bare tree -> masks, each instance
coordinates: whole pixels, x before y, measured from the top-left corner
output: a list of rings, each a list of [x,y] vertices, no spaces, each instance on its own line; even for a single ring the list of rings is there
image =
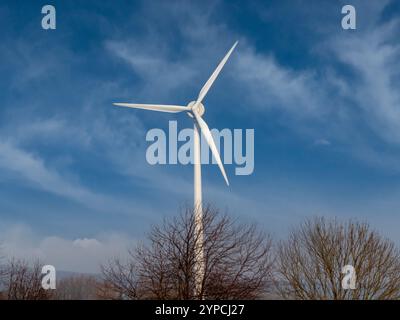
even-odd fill
[[[101,266],[103,281],[98,286],[98,295],[100,299],[105,299],[120,300],[122,299],[135,300],[139,298],[138,291],[138,284],[137,261],[127,261],[125,264],[118,259],[114,259],[106,266]]]
[[[47,291],[43,289],[41,283],[42,277],[40,263],[36,261],[33,265],[29,265],[26,261],[13,259],[6,264],[3,270],[2,284],[3,290],[3,298],[9,300],[48,300],[52,295]]]
[[[270,237],[257,231],[254,225],[243,225],[237,224],[226,215],[222,215],[209,207],[204,210],[203,219],[204,241],[200,242],[196,231],[194,217],[192,210],[187,210],[174,218],[166,221],[160,226],[153,227],[149,235],[149,244],[139,246],[131,252],[129,261],[125,264],[118,260],[114,260],[108,265],[103,267],[103,275],[105,283],[115,290],[114,297],[137,299],[249,299],[259,298],[270,289],[272,268],[273,263]],[[202,243],[204,254],[204,261],[205,269],[201,292],[196,296],[195,288],[196,244]]]
[[[94,300],[98,298],[98,284],[97,280],[94,276],[86,275],[74,275],[62,279],[57,282],[57,288],[54,292],[52,299],[59,300]]]
[[[400,299],[400,254],[392,242],[383,238],[376,232],[371,230],[367,224],[354,222],[340,223],[336,220],[329,220],[322,218],[315,218],[308,221],[290,233],[288,240],[279,245],[277,262],[279,277],[277,281],[279,290],[284,298],[301,299]],[[346,264],[354,267],[356,278],[356,289],[343,289],[342,284],[343,278],[342,269]]]

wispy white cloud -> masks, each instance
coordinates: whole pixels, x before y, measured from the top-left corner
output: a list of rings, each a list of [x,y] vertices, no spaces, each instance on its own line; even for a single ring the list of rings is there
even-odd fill
[[[133,73],[140,77],[140,82],[143,84],[140,90],[140,95],[145,96],[153,93],[152,96],[158,97],[172,94],[175,89],[181,88],[194,78],[195,70],[181,61],[171,61],[167,59],[165,50],[159,47],[157,41],[151,42],[146,42],[147,45],[134,41],[113,41],[111,40],[105,43],[107,49],[126,62],[132,69]],[[135,96],[139,96],[138,91]]]
[[[268,116],[268,111],[277,110],[280,116],[275,119],[305,137],[311,138],[321,134],[343,153],[354,157],[365,164],[376,165],[391,170],[399,170],[399,165],[392,166],[394,157],[398,157],[400,149],[400,91],[400,64],[399,19],[391,19],[384,21],[380,18],[383,11],[390,2],[369,5],[362,3],[360,12],[372,17],[368,23],[359,23],[363,26],[354,33],[340,32],[325,28],[326,34],[323,41],[314,45],[310,52],[320,62],[305,69],[295,69],[290,66],[278,62],[273,53],[260,53],[249,44],[243,45],[235,65],[235,75],[248,94],[244,98],[249,100],[259,113]],[[376,161],[379,156],[381,161]]]
[[[326,105],[323,103],[325,99],[324,85],[319,82],[315,71],[311,70],[296,71],[288,67],[283,66],[278,63],[272,54],[264,54],[258,53],[250,46],[243,46],[243,44],[235,66],[235,73],[239,82],[245,85],[246,91],[251,102],[258,107],[258,112],[264,112],[269,109],[278,108],[292,115],[296,115],[296,118],[313,117],[317,118],[320,115],[327,112]]]
[[[59,172],[47,167],[43,160],[33,154],[23,150],[8,142],[0,141],[0,167],[7,170],[15,173],[27,183],[34,187],[38,187],[45,191],[71,199],[92,208],[103,210],[107,207],[117,205],[117,201],[108,198],[107,196],[98,194],[84,187],[77,181],[70,181],[65,177],[61,176]]]
[[[399,131],[400,123],[400,92],[398,89],[400,85],[400,54],[399,29],[400,21],[396,19],[378,25],[372,30],[365,34],[357,34],[357,36],[342,37],[334,38],[330,45],[338,60],[347,66],[351,71],[355,72],[355,77],[347,82],[348,90],[348,95],[345,97],[354,102],[361,114],[375,134],[388,143],[400,144],[400,135]]]

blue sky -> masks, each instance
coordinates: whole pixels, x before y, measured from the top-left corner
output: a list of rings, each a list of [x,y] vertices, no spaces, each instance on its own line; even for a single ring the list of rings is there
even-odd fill
[[[234,176],[234,165],[225,165],[232,186],[226,187],[216,165],[203,166],[204,199],[243,221],[255,222],[279,239],[292,227],[307,217],[318,215],[367,221],[384,235],[399,243],[400,165],[400,41],[399,3],[395,1],[253,1],[85,1],[51,1],[57,11],[57,30],[45,31],[40,28],[42,1],[0,1],[0,239],[6,256],[37,257],[64,270],[93,272],[105,258],[124,253],[127,247],[143,239],[150,226],[178,212],[180,207],[192,202],[192,166],[150,166],[146,161],[146,132],[152,128],[167,128],[169,120],[178,120],[179,128],[191,127],[191,121],[183,116],[113,108],[112,101],[185,104],[194,99],[219,61],[237,39],[239,44],[223,71],[204,101],[207,109],[204,118],[212,128],[255,128],[255,172],[249,176]],[[341,7],[349,2],[357,9],[357,30],[342,30],[341,25]]]

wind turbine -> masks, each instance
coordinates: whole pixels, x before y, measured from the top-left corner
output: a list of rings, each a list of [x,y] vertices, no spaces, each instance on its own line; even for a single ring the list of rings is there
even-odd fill
[[[202,102],[214,82],[238,43],[238,41],[236,41],[209,78],[200,91],[196,100],[190,102],[187,106],[173,105],[143,104],[121,103],[112,103],[116,106],[132,108],[171,113],[186,112],[194,121],[194,135],[193,139],[194,143],[194,201],[195,229],[197,242],[195,246],[196,263],[195,272],[195,294],[201,299],[202,285],[205,269],[203,243],[204,239],[203,224],[202,219],[203,215],[202,202],[201,162],[200,130],[209,146],[223,176],[227,185],[229,186],[229,182],[216,146],[209,128],[207,124],[202,117],[205,111],[205,108]]]

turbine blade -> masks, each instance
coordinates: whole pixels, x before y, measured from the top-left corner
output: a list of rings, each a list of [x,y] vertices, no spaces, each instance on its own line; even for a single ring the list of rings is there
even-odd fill
[[[205,121],[196,113],[198,112],[193,112],[193,113],[202,132],[211,150],[213,155],[216,160],[220,170],[224,178],[227,185],[229,186],[229,182],[227,176],[225,172],[224,167],[219,154],[213,138],[209,128]]]
[[[174,113],[185,111],[188,111],[188,108],[184,106],[170,105],[166,105],[146,104],[142,104],[122,103],[113,103],[113,105],[121,107],[125,107],[132,108],[148,110],[155,111],[163,112]]]
[[[214,82],[233,51],[239,42],[237,40],[235,43],[225,56],[221,61],[213,73],[205,84],[201,90],[197,99],[197,101],[202,102],[207,93]]]

